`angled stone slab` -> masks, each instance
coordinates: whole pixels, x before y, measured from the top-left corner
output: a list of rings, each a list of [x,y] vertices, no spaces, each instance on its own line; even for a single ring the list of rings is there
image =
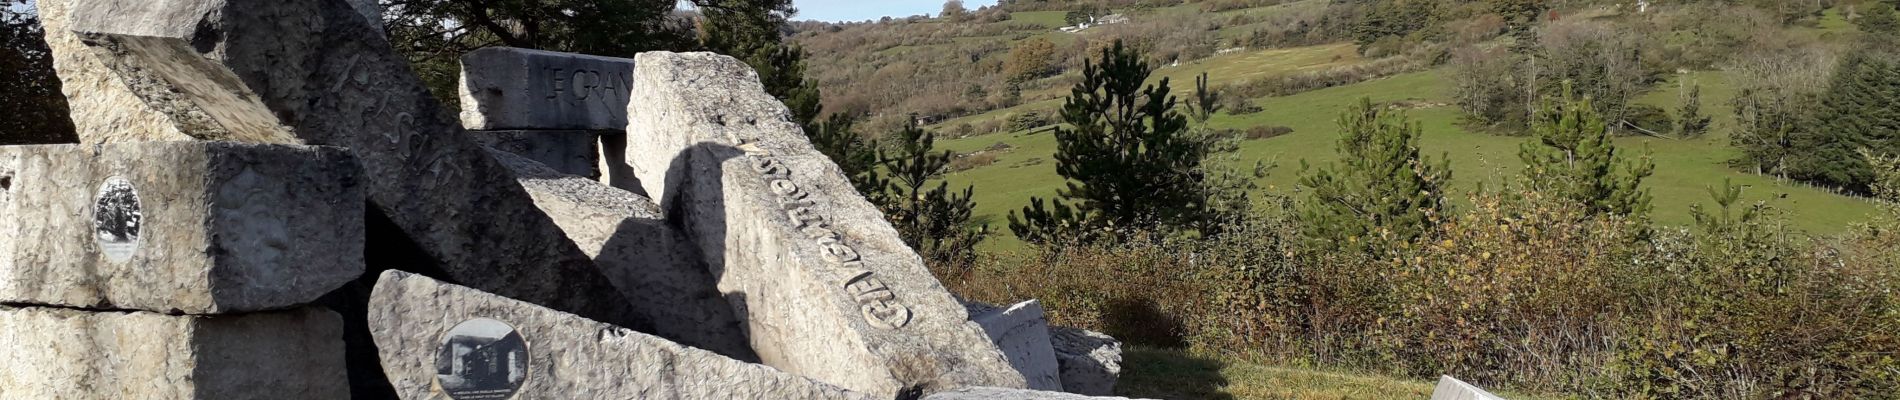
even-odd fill
[[[627,59],[504,47],[492,47],[475,50],[463,56],[460,94],[463,106],[461,117],[464,127],[471,130],[621,130],[627,126],[626,110],[629,100],[629,83],[634,67],[633,60]]]
[[[542,210],[559,225],[569,238],[590,256],[612,282],[632,303],[642,325],[632,327],[679,343],[712,351],[728,357],[746,361],[757,361],[732,311],[721,296],[695,250],[689,248],[678,231],[663,220],[656,204],[646,198],[590,180],[564,174],[520,156],[492,149],[494,156],[512,171]]]
[[[71,309],[0,307],[0,364],[0,399],[330,399],[349,398],[342,353],[341,320],[334,312],[316,309],[222,316],[176,316],[144,312],[89,312]]]
[[[1107,395],[1112,394],[1121,371],[1122,353],[1121,343],[1112,337],[1102,333],[1080,329],[1056,326],[1051,329],[1052,341],[1059,367],[1063,391],[1087,395]]]
[[[398,271],[384,272],[373,292],[369,318],[385,372],[403,399],[443,399],[448,394],[483,394],[499,398],[540,399],[869,399],[873,398],[760,365],[741,362],[612,325]]]
[[[156,66],[199,63],[230,74],[262,102],[262,107],[285,125],[298,142],[351,148],[363,167],[369,201],[384,215],[445,275],[463,284],[606,321],[631,324],[634,318],[628,303],[588,259],[533,202],[511,175],[474,142],[360,13],[345,0],[236,1],[226,0],[50,0],[40,3],[50,32],[79,32],[95,43],[141,37],[156,38],[172,51],[124,52],[105,45],[96,50],[65,46],[54,50],[78,70],[61,69],[62,79],[127,97],[144,101],[97,105],[147,108],[118,124],[139,128],[172,123],[162,118],[175,108],[142,106],[153,101],[152,93],[179,95],[173,103],[222,104],[198,90],[135,91],[131,76],[174,76],[113,73],[103,80],[100,71],[125,71],[107,65]],[[168,132],[193,130],[177,126],[151,131],[99,129],[81,129],[85,142],[175,140]],[[95,105],[75,103],[75,115],[107,114],[111,111],[81,110]],[[189,87],[193,81],[175,80],[157,87]],[[53,39],[78,41],[77,35]]]
[[[529,159],[563,174],[598,180],[602,177],[598,135],[591,131],[544,131],[516,130],[512,131],[469,131],[469,135],[484,146]]]
[[[814,149],[788,115],[785,107],[765,92],[752,71],[734,58],[703,53],[686,54],[651,52],[637,56],[633,92],[642,99],[629,107],[628,153],[644,187],[699,248],[746,329],[752,346],[765,364],[858,391],[887,396],[907,390],[927,392],[965,386],[1024,387],[1023,378],[941,284],[934,279],[876,208],[858,195],[835,164]]]
[[[1446,375],[1441,377],[1431,396],[1430,400],[1503,400],[1502,398],[1470,384]]]
[[[1089,399],[1112,400],[1129,400],[1124,397],[1094,397],[1069,393],[1031,390],[987,387],[969,387],[935,393],[922,398],[926,400],[1085,400]]]
[[[209,314],[291,308],[311,301],[359,276],[364,269],[364,193],[356,160],[341,148],[208,142],[157,142],[128,144],[20,146],[0,147],[0,303],[31,304]]]
[[[981,326],[991,339],[1008,358],[1012,366],[1026,378],[1029,389],[1053,391],[1063,390],[1057,358],[1053,350],[1049,326],[1039,300],[1030,300],[1004,308],[973,302],[964,302],[965,306],[970,308],[971,320]]]

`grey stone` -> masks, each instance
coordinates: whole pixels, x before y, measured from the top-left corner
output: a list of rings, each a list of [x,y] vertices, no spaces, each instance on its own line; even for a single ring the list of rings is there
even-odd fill
[[[364,268],[364,192],[355,159],[340,148],[246,144],[227,142],[161,142],[99,145],[0,146],[0,303],[32,304],[210,314],[289,308],[309,302],[359,276]]]
[[[340,317],[326,310],[310,309],[242,315],[200,316],[175,316],[144,312],[87,312],[73,309],[0,307],[0,354],[7,354],[0,364],[0,399],[330,399],[349,398],[343,364]]]
[[[1012,366],[1024,376],[1030,389],[1058,391],[1063,390],[1057,359],[1052,347],[1049,326],[1040,303],[1034,299],[1004,308],[988,308],[971,314],[971,320],[981,326],[995,344],[1008,358]]]
[[[115,54],[128,64],[149,66],[185,63],[194,56],[235,76],[301,143],[350,147],[363,166],[368,196],[378,215],[385,216],[432,266],[459,283],[613,323],[631,324],[635,319],[627,301],[544,213],[506,170],[475,143],[367,21],[345,0],[234,1],[230,0],[47,0],[39,4],[46,13],[49,39],[66,43],[77,38],[54,38],[52,32],[80,31],[91,37],[142,36],[164,39],[172,49],[189,48],[196,55],[165,52]],[[188,97],[196,91],[142,91],[125,89],[143,83],[105,74],[101,57],[69,43],[54,49],[56,57],[65,59],[61,80],[108,92],[116,103],[73,104],[75,119],[118,115],[92,107],[145,107],[126,118],[80,122],[82,142],[177,140],[179,127],[146,130],[148,125],[170,125],[163,117],[173,109],[145,106],[146,101],[123,102],[142,93],[186,94],[185,104],[216,104]],[[188,86],[190,82],[169,82],[172,87]]]
[[[877,209],[857,194],[835,164],[814,149],[790,118],[785,107],[765,92],[754,73],[737,59],[704,53],[686,54],[651,52],[638,55],[633,88],[644,99],[629,106],[628,153],[642,184],[697,245],[745,328],[754,350],[767,365],[851,389],[886,397],[907,389],[928,392],[966,386],[1024,387],[1024,379],[929,271]]]
[[[1119,399],[1129,399],[1124,397],[1093,397],[1069,393],[1031,390],[987,387],[969,387],[935,393],[925,397],[926,400],[1070,400],[1100,399],[1104,400]]]
[[[560,173],[592,179],[600,179],[599,144],[598,133],[590,131],[468,131],[477,142],[490,148],[518,155],[554,169]]]
[[[1449,376],[1442,376],[1432,394],[1430,400],[1503,400],[1502,398],[1477,387]]]
[[[361,15],[375,27],[374,31],[380,35],[385,33],[382,28],[383,14],[383,10],[379,0],[348,0],[351,6],[357,10]]]
[[[1052,341],[1060,370],[1061,381],[1066,392],[1088,395],[1112,395],[1121,370],[1122,354],[1121,343],[1108,335],[1087,330],[1057,326],[1052,328]]]
[[[518,177],[521,184],[533,197],[537,205],[590,257],[633,304],[642,326],[633,327],[683,344],[709,350],[738,360],[757,361],[732,311],[724,301],[696,251],[688,247],[682,236],[662,219],[657,205],[647,198],[586,179],[560,173],[526,158],[495,150],[494,155]]]
[[[603,131],[599,138],[601,151],[598,170],[601,174],[601,181],[613,187],[641,195],[648,196],[644,188],[630,164],[626,155],[627,149],[626,135],[624,131]]]
[[[462,58],[463,69],[460,94],[463,104],[461,119],[465,128],[472,130],[621,130],[627,126],[626,111],[630,96],[628,83],[634,68],[633,60],[619,58],[502,47],[489,47],[470,52]]]
[[[512,398],[531,399],[871,399],[866,396],[755,364],[741,362],[615,326],[398,271],[384,272],[374,290],[369,317],[384,369],[402,399],[444,399],[438,376],[439,359],[450,357],[441,352],[452,332],[465,331],[456,327],[481,318],[480,324],[503,327],[499,331],[512,331],[528,345],[505,358],[523,361],[518,388]]]

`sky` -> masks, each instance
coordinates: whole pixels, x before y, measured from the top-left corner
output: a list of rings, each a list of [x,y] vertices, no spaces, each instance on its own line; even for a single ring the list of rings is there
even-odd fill
[[[945,0],[794,0],[794,5],[801,11],[794,19],[801,20],[815,20],[832,22],[874,20],[885,16],[900,17],[924,14],[935,15],[941,10]],[[996,0],[964,0],[965,7],[972,10],[985,6],[995,5]]]

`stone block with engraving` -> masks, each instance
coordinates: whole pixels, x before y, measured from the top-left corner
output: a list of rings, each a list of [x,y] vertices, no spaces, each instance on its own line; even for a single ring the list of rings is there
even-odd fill
[[[1059,365],[1052,346],[1049,324],[1045,317],[1043,308],[1039,301],[1030,300],[1007,307],[995,307],[982,303],[964,302],[970,309],[972,321],[981,326],[991,339],[1007,357],[1016,370],[1024,375],[1030,389],[1059,391],[1064,389],[1059,374]]]
[[[1090,399],[1107,400],[1129,400],[1123,397],[1093,397],[1069,393],[1018,389],[986,387],[969,387],[935,393],[923,398],[925,400],[1086,400]]]
[[[662,219],[657,205],[644,197],[607,186],[602,183],[564,174],[520,156],[497,150],[492,153],[517,176],[521,184],[533,197],[537,205],[552,218],[575,243],[594,260],[608,278],[631,300],[642,325],[632,327],[683,344],[712,351],[738,360],[757,361],[732,311],[721,296],[695,250],[689,248],[677,230]]]
[[[538,131],[516,130],[512,131],[469,131],[470,135],[487,147],[527,158],[563,174],[598,180],[602,174],[600,168],[598,134],[590,131]]]
[[[0,146],[0,303],[29,304],[207,314],[290,308],[311,301],[359,276],[364,269],[364,193],[356,161],[346,150],[327,147],[245,144],[228,142],[159,142],[99,145]]]
[[[628,149],[627,153],[645,188],[699,248],[745,328],[753,348],[768,366],[884,397],[912,388],[927,392],[965,386],[1024,387],[1023,378],[948,292],[933,276],[877,209],[858,194],[835,165],[809,143],[784,106],[765,92],[754,73],[737,59],[705,53],[683,54],[650,51],[637,57],[633,89],[643,99],[629,106]]]
[[[570,399],[868,399],[873,398],[760,365],[741,362],[655,337],[534,305],[397,271],[383,273],[372,294],[369,320],[381,357],[383,369],[402,399],[472,398],[465,395],[490,396],[475,398]]]
[[[471,130],[622,130],[627,126],[626,110],[629,99],[629,84],[634,66],[633,60],[627,59],[504,47],[491,47],[472,51],[462,58],[462,77],[460,94],[463,105],[461,116],[464,127]]]
[[[1092,331],[1058,326],[1051,329],[1052,342],[1059,366],[1063,391],[1088,395],[1107,395],[1112,394],[1121,371],[1122,353],[1121,343],[1108,335]]]
[[[349,396],[342,355],[341,319],[330,311],[310,309],[238,315],[177,316],[145,312],[93,312],[56,308],[0,308],[0,370],[0,399],[341,399]]]
[[[404,259],[425,262],[451,279],[485,290],[614,323],[633,324],[630,306],[580,249],[568,240],[507,171],[465,133],[451,111],[444,108],[361,13],[344,0],[237,1],[233,0],[47,0],[39,3],[55,58],[83,142],[211,139],[286,142],[348,147],[360,159],[373,214],[385,217],[413,246],[389,246]],[[283,125],[287,137],[237,134],[272,131],[257,122],[267,117]],[[208,121],[227,129],[209,130],[177,121]]]
[[[1457,379],[1450,376],[1441,376],[1429,400],[1503,400],[1502,398],[1482,389]]]

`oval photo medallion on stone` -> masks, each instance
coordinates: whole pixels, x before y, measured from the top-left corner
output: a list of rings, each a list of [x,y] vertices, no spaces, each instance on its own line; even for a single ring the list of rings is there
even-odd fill
[[[454,327],[446,334],[436,359],[436,384],[443,393],[455,400],[506,399],[512,396],[524,385],[529,373],[526,341],[512,326],[500,321],[484,318],[478,318],[466,321]]]
[[[125,178],[115,176],[108,179],[102,184],[94,204],[95,240],[101,251],[109,261],[122,262],[128,260],[139,246],[139,238],[142,225],[142,213],[140,200],[135,187]]]

